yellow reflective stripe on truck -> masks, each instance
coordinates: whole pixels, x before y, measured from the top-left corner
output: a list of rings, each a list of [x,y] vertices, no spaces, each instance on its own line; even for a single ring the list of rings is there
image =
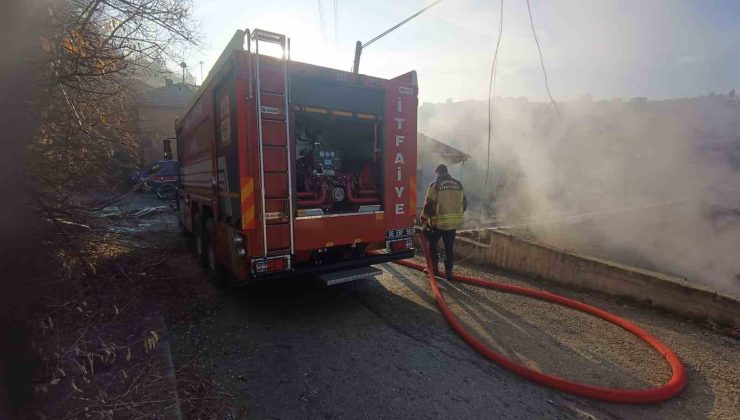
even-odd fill
[[[246,177],[242,179],[241,198],[242,220],[242,229],[247,230],[251,230],[255,229],[255,219],[254,196],[254,177]]]

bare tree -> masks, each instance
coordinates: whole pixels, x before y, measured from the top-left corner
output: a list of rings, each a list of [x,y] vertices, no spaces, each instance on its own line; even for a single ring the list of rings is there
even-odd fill
[[[48,32],[41,40],[46,62],[46,74],[43,83],[44,92],[38,104],[41,122],[38,135],[31,151],[31,168],[40,205],[52,220],[60,214],[69,214],[90,208],[89,192],[110,191],[110,187],[119,184],[125,171],[137,157],[138,146],[133,105],[133,78],[140,71],[162,71],[154,63],[178,60],[171,52],[193,42],[195,38],[190,13],[191,3],[186,0],[69,0],[59,3],[49,3]]]
[[[33,338],[41,370],[36,376],[36,390],[46,395],[67,392],[67,398],[45,398],[48,407],[38,410],[52,416],[117,418],[149,415],[172,403],[165,394],[160,402],[137,402],[149,385],[154,386],[161,376],[150,362],[149,354],[159,338],[154,330],[133,339],[118,326],[133,298],[125,289],[111,290],[101,298],[96,291],[99,284],[118,275],[127,276],[125,271],[101,274],[94,258],[101,247],[110,241],[110,231],[95,229],[93,212],[124,183],[124,176],[138,157],[137,123],[135,119],[135,77],[143,72],[162,72],[161,63],[176,63],[181,58],[172,53],[196,42],[190,0],[36,0],[44,14],[45,24],[37,45],[34,64],[42,69],[37,91],[31,104],[36,116],[37,128],[28,150],[28,186],[31,204],[45,223],[40,223],[44,242],[48,282],[38,286],[37,313],[32,317],[36,333]],[[116,360],[128,362],[126,370],[97,369],[102,365],[112,365]],[[117,306],[110,301],[120,302],[123,296],[129,303]]]

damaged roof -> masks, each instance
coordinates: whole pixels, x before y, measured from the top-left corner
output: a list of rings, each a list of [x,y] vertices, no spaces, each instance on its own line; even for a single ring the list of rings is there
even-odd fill
[[[417,136],[417,145],[420,155],[429,154],[434,154],[442,158],[443,162],[450,165],[467,161],[471,156],[441,141],[437,140],[418,131]]]

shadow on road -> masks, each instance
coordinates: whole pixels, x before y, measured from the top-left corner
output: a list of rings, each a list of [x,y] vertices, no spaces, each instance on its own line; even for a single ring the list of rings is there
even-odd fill
[[[425,277],[414,271],[388,264],[383,266],[386,272],[376,280],[365,280],[329,287],[307,277],[215,291],[208,286],[213,299],[193,300],[191,322],[173,327],[176,365],[194,353],[222,391],[234,396],[235,403],[254,418],[344,418],[348,417],[395,418],[453,417],[458,418],[502,417],[575,418],[689,418],[709,412],[714,401],[712,390],[700,372],[689,368],[690,384],[684,396],[666,403],[647,406],[627,406],[584,399],[541,387],[501,368],[474,352],[449,328],[431,296]],[[588,352],[567,340],[568,336],[603,333],[591,323],[577,329],[564,322],[556,332],[551,322],[563,313],[511,297],[442,282],[443,291],[454,310],[473,332],[509,356],[540,369],[607,386],[648,386],[647,380],[637,372],[623,370],[624,366],[650,350],[626,354],[622,359],[612,360],[607,348],[596,347]],[[584,320],[573,316],[576,325]],[[662,362],[657,369],[668,369]]]

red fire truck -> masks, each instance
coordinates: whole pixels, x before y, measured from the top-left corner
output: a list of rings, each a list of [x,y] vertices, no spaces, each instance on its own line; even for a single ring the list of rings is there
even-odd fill
[[[289,38],[264,30],[239,31],[235,35],[209,74],[185,116],[176,123],[178,159],[180,163],[179,218],[184,231],[193,235],[199,258],[214,280],[225,278],[247,281],[310,273],[337,273],[412,256],[416,184],[417,81],[413,71],[389,80],[291,61]],[[267,45],[283,54],[275,56],[264,54]]]

